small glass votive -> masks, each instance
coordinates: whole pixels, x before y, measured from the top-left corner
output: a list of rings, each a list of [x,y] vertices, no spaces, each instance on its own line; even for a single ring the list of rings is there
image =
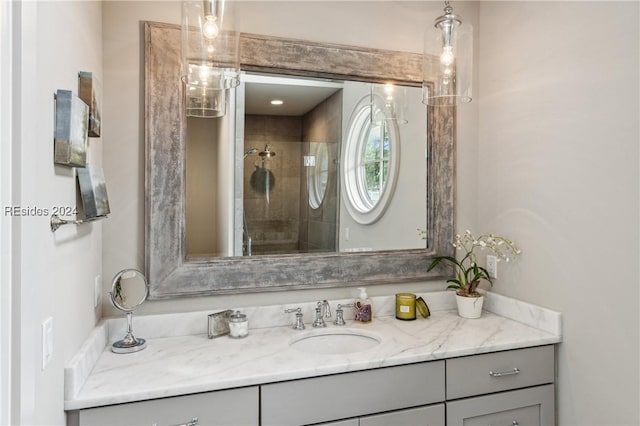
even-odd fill
[[[230,337],[235,338],[245,338],[248,334],[248,320],[246,315],[239,312],[240,311],[235,311],[235,313],[229,317],[229,323]]]
[[[397,293],[396,296],[396,318],[402,320],[416,320],[416,295],[411,293]]]

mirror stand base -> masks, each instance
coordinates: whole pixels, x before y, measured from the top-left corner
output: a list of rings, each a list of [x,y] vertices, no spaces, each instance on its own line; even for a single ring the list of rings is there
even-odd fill
[[[111,348],[112,352],[119,354],[123,354],[136,352],[142,350],[146,348],[146,340],[141,338],[133,338],[132,341],[126,338],[114,343]]]

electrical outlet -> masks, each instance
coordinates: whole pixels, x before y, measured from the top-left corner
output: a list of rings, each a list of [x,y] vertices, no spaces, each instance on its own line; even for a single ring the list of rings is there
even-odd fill
[[[496,256],[492,255],[487,255],[486,258],[486,268],[488,273],[491,278],[497,278],[498,276],[498,272],[497,268],[498,260]]]
[[[99,304],[101,299],[102,285],[102,280],[101,275],[96,275],[94,282],[94,308],[96,308]]]
[[[41,324],[42,330],[42,370],[44,370],[50,361],[52,357],[53,353],[53,318],[49,317]]]

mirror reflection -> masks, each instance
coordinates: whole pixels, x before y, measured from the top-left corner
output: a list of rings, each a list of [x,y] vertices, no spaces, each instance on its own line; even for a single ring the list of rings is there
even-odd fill
[[[116,341],[112,346],[112,352],[120,354],[130,353],[140,351],[146,347],[146,343],[145,339],[137,338],[133,335],[132,318],[133,313],[146,299],[148,295],[148,284],[145,276],[140,271],[133,269],[125,269],[116,274],[112,282],[112,287],[109,293],[111,302],[116,309],[126,313],[127,317],[127,328],[125,336],[120,340]]]
[[[186,246],[188,259],[200,258],[280,254],[372,251],[425,248],[427,243],[415,232],[416,228],[426,228],[427,208],[426,113],[421,105],[421,88],[387,86],[356,82],[245,74],[228,110],[236,110],[235,129],[226,128],[223,120],[189,117],[187,123],[186,174]],[[391,108],[391,96],[397,96]]]
[[[112,290],[110,294],[113,305],[119,310],[125,312],[132,312],[146,300],[148,289],[146,280],[144,276],[141,272],[134,269],[126,269],[118,273],[114,278],[112,285]]]

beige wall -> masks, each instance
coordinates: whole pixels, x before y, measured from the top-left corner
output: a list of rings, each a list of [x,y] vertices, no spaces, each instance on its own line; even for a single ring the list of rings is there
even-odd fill
[[[219,155],[218,120],[189,117],[187,126],[186,161],[188,165],[186,175],[186,205],[185,209],[186,231],[185,243],[187,256],[200,257],[221,256],[227,254],[223,251],[224,243],[219,239],[224,237],[225,232],[219,232],[220,225],[219,220],[221,206],[218,202],[218,169]]]
[[[523,254],[516,264],[501,265],[494,290],[563,312],[564,341],[559,350],[558,412],[560,425],[639,425],[639,335],[638,331],[639,193],[639,2],[486,2],[480,6],[480,72],[477,222],[482,230],[511,236],[522,248]]]
[[[54,235],[49,229],[49,218],[53,206],[76,206],[76,182],[73,168],[53,164],[54,94],[58,88],[78,92],[78,71],[91,71],[97,79],[103,81],[102,56],[101,3],[92,1],[78,2],[53,2],[14,2],[15,11],[21,13],[13,21],[15,32],[14,56],[17,72],[14,76],[14,107],[12,111],[15,126],[13,138],[2,143],[12,144],[15,156],[12,165],[13,201],[16,205],[48,209],[50,214],[16,218],[12,246],[12,300],[14,337],[12,379],[16,381],[12,394],[15,410],[10,424],[64,424],[64,367],[78,350],[100,316],[100,308],[94,309],[94,276],[102,274],[102,230],[104,221],[60,228]],[[49,317],[53,318],[53,357],[46,368],[42,370],[41,323]],[[98,165],[102,163],[102,138],[90,138],[88,162]]]
[[[162,2],[109,1],[103,3],[105,95],[104,122],[119,123],[110,128],[105,153],[105,173],[109,179],[112,214],[105,226],[103,265],[106,281],[122,268],[129,267],[144,268],[144,195],[143,90],[141,26],[140,20],[180,23],[180,2]],[[333,2],[329,8],[325,2],[239,2],[243,13],[241,30],[255,33],[422,53],[424,24],[442,12],[442,4],[438,2]],[[259,304],[283,303],[358,296],[355,288],[342,288],[241,295],[232,295],[148,302],[140,309],[140,313],[190,311]],[[458,178],[461,185],[458,218],[462,226],[468,226],[474,215],[466,214],[475,198],[475,163],[472,156],[463,148],[459,159],[465,173]],[[476,139],[477,105],[469,104],[459,114],[459,148],[468,147],[473,155]],[[369,291],[370,295],[389,294],[398,291],[420,291],[445,288],[440,282],[399,285],[377,285]],[[478,4],[461,2],[455,9],[474,23],[477,18]],[[118,314],[108,303],[103,303],[103,310],[107,316]],[[371,31],[371,27],[389,29],[384,31]]]

